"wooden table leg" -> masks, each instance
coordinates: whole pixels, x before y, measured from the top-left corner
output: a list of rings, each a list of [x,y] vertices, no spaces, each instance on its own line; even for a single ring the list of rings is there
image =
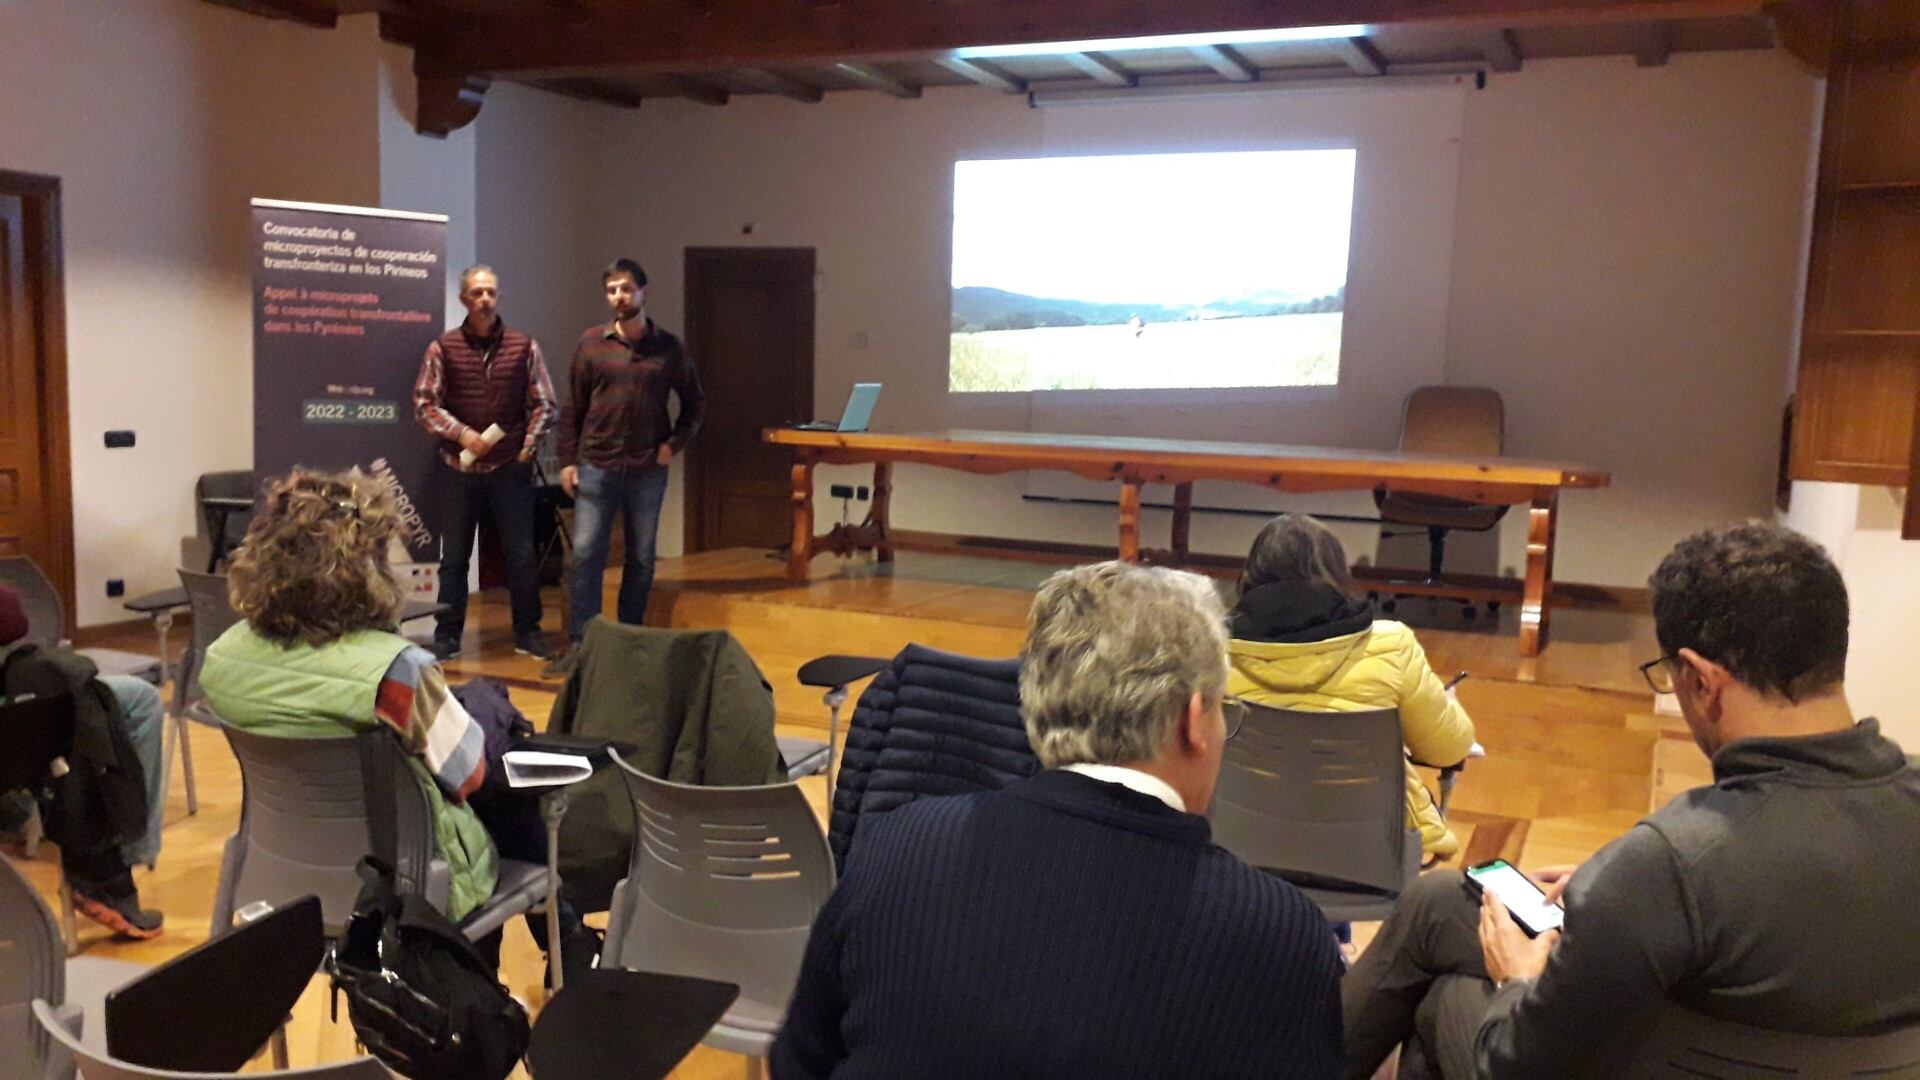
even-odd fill
[[[894,550],[890,537],[891,462],[875,462],[870,519],[874,529],[878,560],[883,563],[894,562]]]
[[[1130,480],[1124,480],[1120,486],[1119,505],[1118,557],[1123,562],[1138,562],[1140,547],[1141,484]]]
[[[791,470],[792,489],[791,496],[794,517],[793,530],[787,568],[787,579],[792,582],[803,582],[807,579],[809,566],[813,553],[813,508],[814,486],[813,479],[814,465],[811,460],[797,459]]]
[[[1175,484],[1174,488],[1171,542],[1173,559],[1176,565],[1183,565],[1187,562],[1190,551],[1190,523],[1192,507],[1192,482]]]
[[[1526,572],[1520,624],[1520,651],[1523,656],[1537,656],[1547,643],[1552,591],[1552,571],[1557,523],[1558,488],[1537,491],[1529,511]]]

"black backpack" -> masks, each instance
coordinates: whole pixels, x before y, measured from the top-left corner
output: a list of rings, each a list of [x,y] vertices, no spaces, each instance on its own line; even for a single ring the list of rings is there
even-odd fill
[[[526,1010],[503,987],[455,925],[420,896],[398,894],[392,868],[370,856],[357,869],[364,883],[344,932],[329,954],[328,965],[335,993],[345,992],[355,1033],[368,1052],[395,1071],[414,1080],[503,1080],[524,1055],[530,1031]]]

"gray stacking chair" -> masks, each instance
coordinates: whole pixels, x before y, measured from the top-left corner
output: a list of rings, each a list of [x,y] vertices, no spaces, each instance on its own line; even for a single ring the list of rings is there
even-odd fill
[[[1300,712],[1250,705],[1243,727],[1227,747],[1211,813],[1214,841],[1246,862],[1299,885],[1332,922],[1380,920],[1390,914],[1400,893],[1418,874],[1422,846],[1417,832],[1405,828],[1405,763],[1397,710],[1340,713]]]
[[[163,775],[170,777],[176,744],[181,758],[189,815],[197,813],[197,794],[187,720],[213,724],[199,682],[199,675],[208,647],[240,619],[229,603],[226,576],[179,569],[178,573],[187,596],[192,619],[192,639],[177,664],[174,674],[172,709],[175,722],[168,727],[163,756]]]
[[[818,822],[796,784],[743,787],[705,787],[672,783],[640,773],[617,755],[613,757],[627,785],[638,822],[627,875],[614,890],[601,966],[704,978],[738,984],[740,996],[704,1040],[707,1045],[751,1056],[756,1075],[779,1031],[796,983],[812,922],[834,888],[834,864]]]
[[[393,1076],[373,1057],[363,1057],[344,1062],[304,1068],[265,1072],[225,1073],[183,1072],[142,1067],[111,1058],[105,1052],[84,1046],[77,1037],[74,1026],[43,1000],[36,1000],[32,1005],[33,1013],[46,1033],[77,1061],[82,1080],[258,1080],[276,1078],[287,1080],[392,1080]]]
[[[1661,1080],[1779,1078],[1802,1077],[1920,1077],[1920,1025],[1875,1036],[1844,1037],[1818,1036],[1766,1030],[1707,1017],[1675,1006],[1663,1012],[1649,1036],[1632,1048],[1614,1075]]]
[[[71,1056],[53,1043],[32,1016],[36,999],[77,1033],[89,1011],[96,1022],[92,1041],[105,1042],[98,1029],[106,993],[146,970],[138,964],[87,957],[68,960],[58,924],[33,888],[8,860],[0,859],[0,1076],[13,1080],[65,1080],[75,1074]]]
[[[28,642],[48,647],[68,645],[68,620],[59,596],[52,582],[30,558],[23,556],[0,557],[0,583],[11,587],[18,593],[29,624]],[[90,648],[75,650],[94,663],[102,675],[132,675],[158,686],[165,680],[164,664],[160,658],[120,650]]]
[[[435,853],[433,824],[425,791],[396,736],[384,728],[351,737],[306,739],[260,735],[221,724],[242,770],[243,798],[239,829],[224,848],[211,925],[216,934],[232,927],[235,913],[260,900],[277,907],[308,894],[320,897],[324,926],[335,937],[348,919],[361,885],[355,869],[362,858],[377,849],[368,807],[370,798],[391,799],[394,865],[401,890],[422,895],[444,912],[450,895],[450,871]],[[483,938],[514,916],[539,907],[547,898],[546,868],[542,865],[502,859],[495,894],[459,924],[470,941]]]

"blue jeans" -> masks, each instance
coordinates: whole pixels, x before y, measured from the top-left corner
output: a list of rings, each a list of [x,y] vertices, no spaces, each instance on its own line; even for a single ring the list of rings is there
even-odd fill
[[[668,482],[668,468],[659,466],[635,470],[608,470],[581,462],[574,518],[573,554],[569,575],[569,638],[577,643],[584,635],[586,623],[602,611],[604,573],[614,518],[624,518],[625,550],[622,581],[617,602],[617,620],[623,624],[643,624],[654,573],[657,526]]]
[[[99,679],[114,695],[124,715],[127,733],[143,769],[148,798],[147,832],[138,840],[123,846],[122,857],[128,866],[147,864],[155,860],[160,849],[163,814],[168,777],[162,774],[162,742],[166,723],[159,691],[148,682],[132,676],[104,675]]]

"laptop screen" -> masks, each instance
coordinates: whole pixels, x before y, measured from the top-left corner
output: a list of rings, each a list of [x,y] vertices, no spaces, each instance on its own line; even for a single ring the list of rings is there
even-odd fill
[[[882,384],[878,383],[856,383],[853,387],[837,429],[841,432],[862,432],[867,430]]]

